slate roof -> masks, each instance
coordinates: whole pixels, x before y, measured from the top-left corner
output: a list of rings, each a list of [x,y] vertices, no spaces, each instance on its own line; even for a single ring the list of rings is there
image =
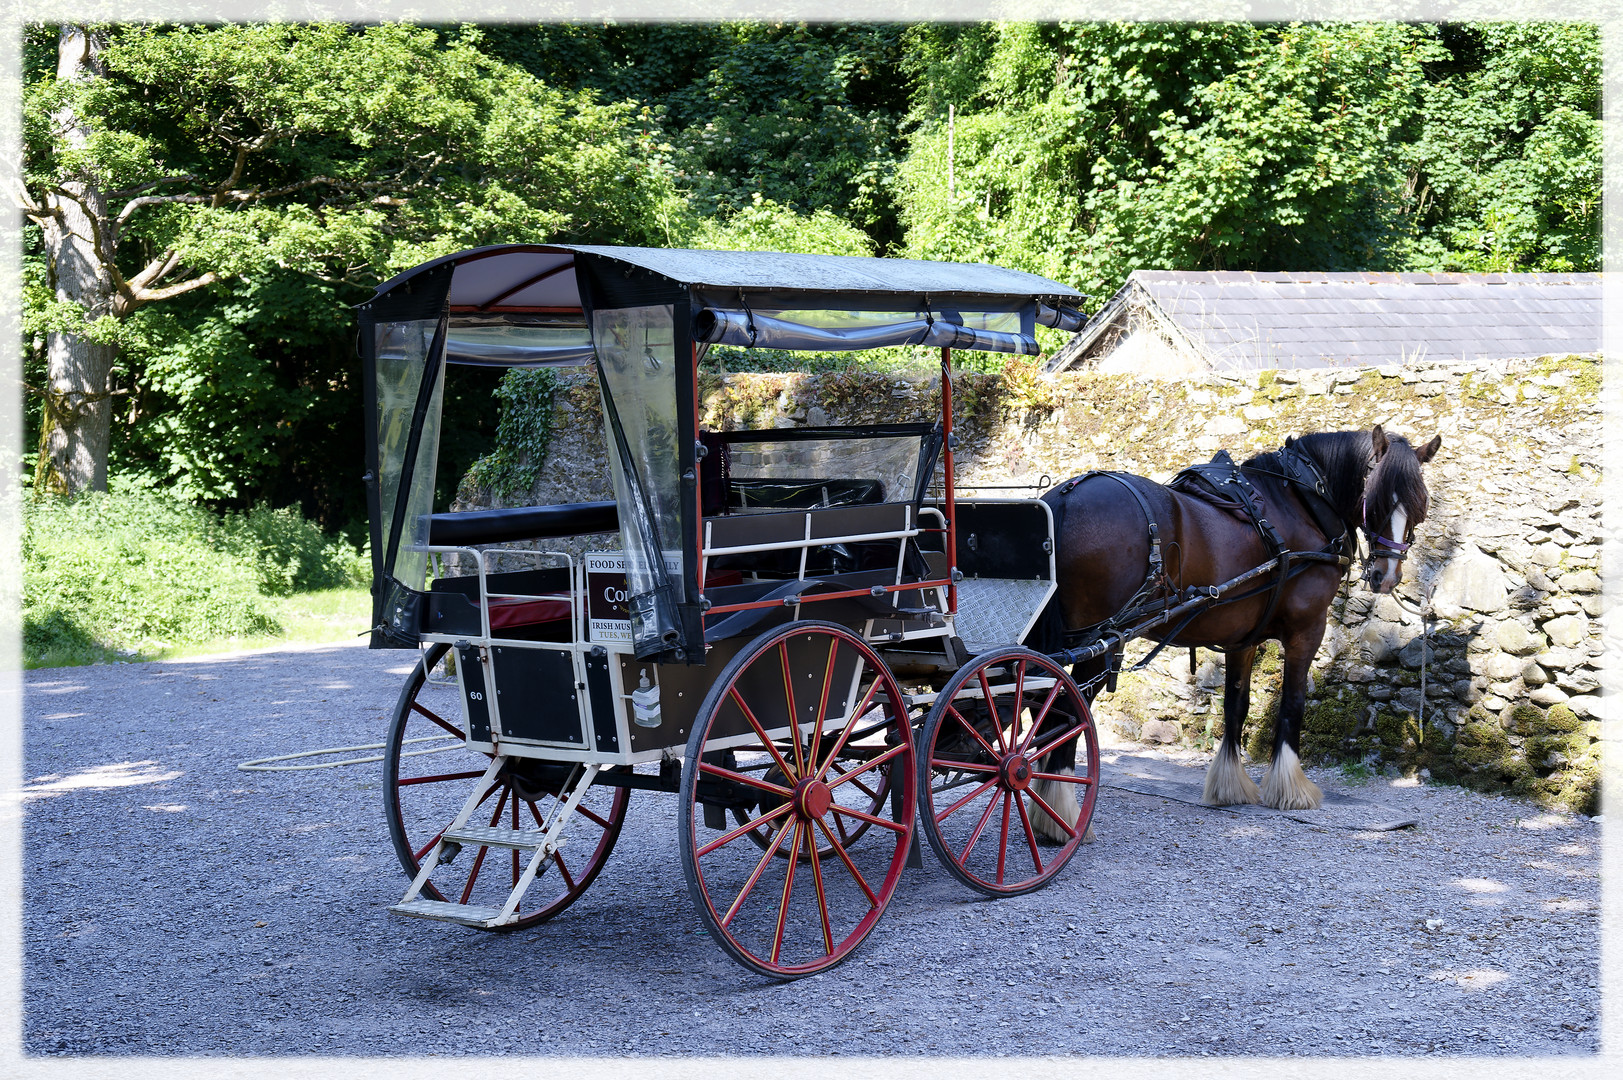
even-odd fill
[[[1183,344],[1218,370],[1392,364],[1408,360],[1491,359],[1600,351],[1601,345],[1601,274],[1280,273],[1153,271],[1134,271],[1125,285],[1047,364],[1049,371],[1084,366],[1104,355],[1135,313],[1149,317],[1186,339]]]

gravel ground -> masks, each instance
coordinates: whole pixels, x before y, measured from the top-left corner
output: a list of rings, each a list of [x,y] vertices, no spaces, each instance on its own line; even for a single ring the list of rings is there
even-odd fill
[[[503,936],[387,914],[405,886],[388,845],[378,764],[301,773],[240,773],[240,760],[379,739],[411,655],[337,647],[32,672],[26,676],[24,1052],[37,1055],[127,1054],[990,1055],[1589,1055],[1598,1052],[1599,823],[1452,788],[1350,781],[1334,770],[1309,770],[1319,784],[1421,822],[1417,828],[1379,833],[1324,827],[1273,814],[1236,815],[1106,786],[1094,820],[1099,836],[1047,890],[994,902],[969,894],[932,861],[908,873],[879,927],[852,961],[818,977],[781,985],[750,975],[720,953],[693,915],[676,852],[673,796],[637,792],[615,855],[592,891],[553,923]]]

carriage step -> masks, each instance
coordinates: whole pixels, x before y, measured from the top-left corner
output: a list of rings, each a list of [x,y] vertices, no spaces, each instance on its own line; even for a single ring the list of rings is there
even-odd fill
[[[500,914],[500,909],[496,907],[469,905],[422,899],[417,899],[391,906],[388,910],[400,915],[454,922],[470,926],[487,927],[495,925],[494,921]]]
[[[484,846],[508,848],[519,850],[534,850],[542,846],[545,834],[540,830],[521,830],[475,825],[467,825],[460,828],[448,830],[443,834],[443,840],[466,844],[470,843]]]

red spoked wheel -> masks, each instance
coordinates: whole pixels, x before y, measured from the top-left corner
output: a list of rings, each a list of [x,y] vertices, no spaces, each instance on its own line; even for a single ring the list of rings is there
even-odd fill
[[[846,959],[874,928],[900,881],[912,840],[915,773],[912,732],[900,687],[869,644],[841,625],[798,621],[769,631],[749,643],[722,669],[694,719],[682,771],[679,843],[688,886],[701,920],[719,945],[742,965],[767,976],[790,980],[826,970]],[[706,828],[705,805],[731,810],[745,819],[720,831]],[[872,832],[872,840],[854,846],[858,826]],[[883,805],[891,791],[891,815]]]
[[[407,877],[414,877],[427,853],[456,816],[490,762],[490,755],[466,747],[458,688],[428,680],[441,665],[449,646],[432,645],[407,681],[396,706],[385,751],[385,808],[395,853]],[[506,931],[535,925],[557,915],[583,894],[604,867],[619,835],[629,799],[628,789],[597,784],[586,793],[567,828],[564,846],[531,885],[519,908],[519,919],[496,929]],[[569,792],[576,766],[510,758],[470,820],[473,825],[538,830]],[[519,878],[530,855],[509,849],[469,845],[447,865],[443,860],[421,892],[426,899],[499,907]]]
[[[939,694],[922,728],[918,778],[921,818],[927,839],[948,871],[971,888],[992,896],[1018,895],[1042,887],[1054,878],[1083,841],[1096,801],[1099,772],[1098,739],[1086,700],[1064,669],[1049,658],[1028,649],[1013,647],[979,655],[958,671]]]

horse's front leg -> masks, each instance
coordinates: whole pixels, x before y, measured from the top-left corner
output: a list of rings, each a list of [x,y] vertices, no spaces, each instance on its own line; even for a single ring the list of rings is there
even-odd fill
[[[1316,628],[1291,638],[1284,644],[1283,687],[1273,741],[1272,760],[1262,780],[1261,791],[1263,804],[1282,810],[1317,809],[1323,797],[1321,789],[1305,776],[1300,763],[1300,738],[1309,666],[1325,631],[1322,622]]]
[[[1229,651],[1225,657],[1225,688],[1223,706],[1224,728],[1222,741],[1206,775],[1202,801],[1208,805],[1228,805],[1259,802],[1259,790],[1246,773],[1241,762],[1241,742],[1243,726],[1249,710],[1252,671],[1257,649],[1253,647]]]

